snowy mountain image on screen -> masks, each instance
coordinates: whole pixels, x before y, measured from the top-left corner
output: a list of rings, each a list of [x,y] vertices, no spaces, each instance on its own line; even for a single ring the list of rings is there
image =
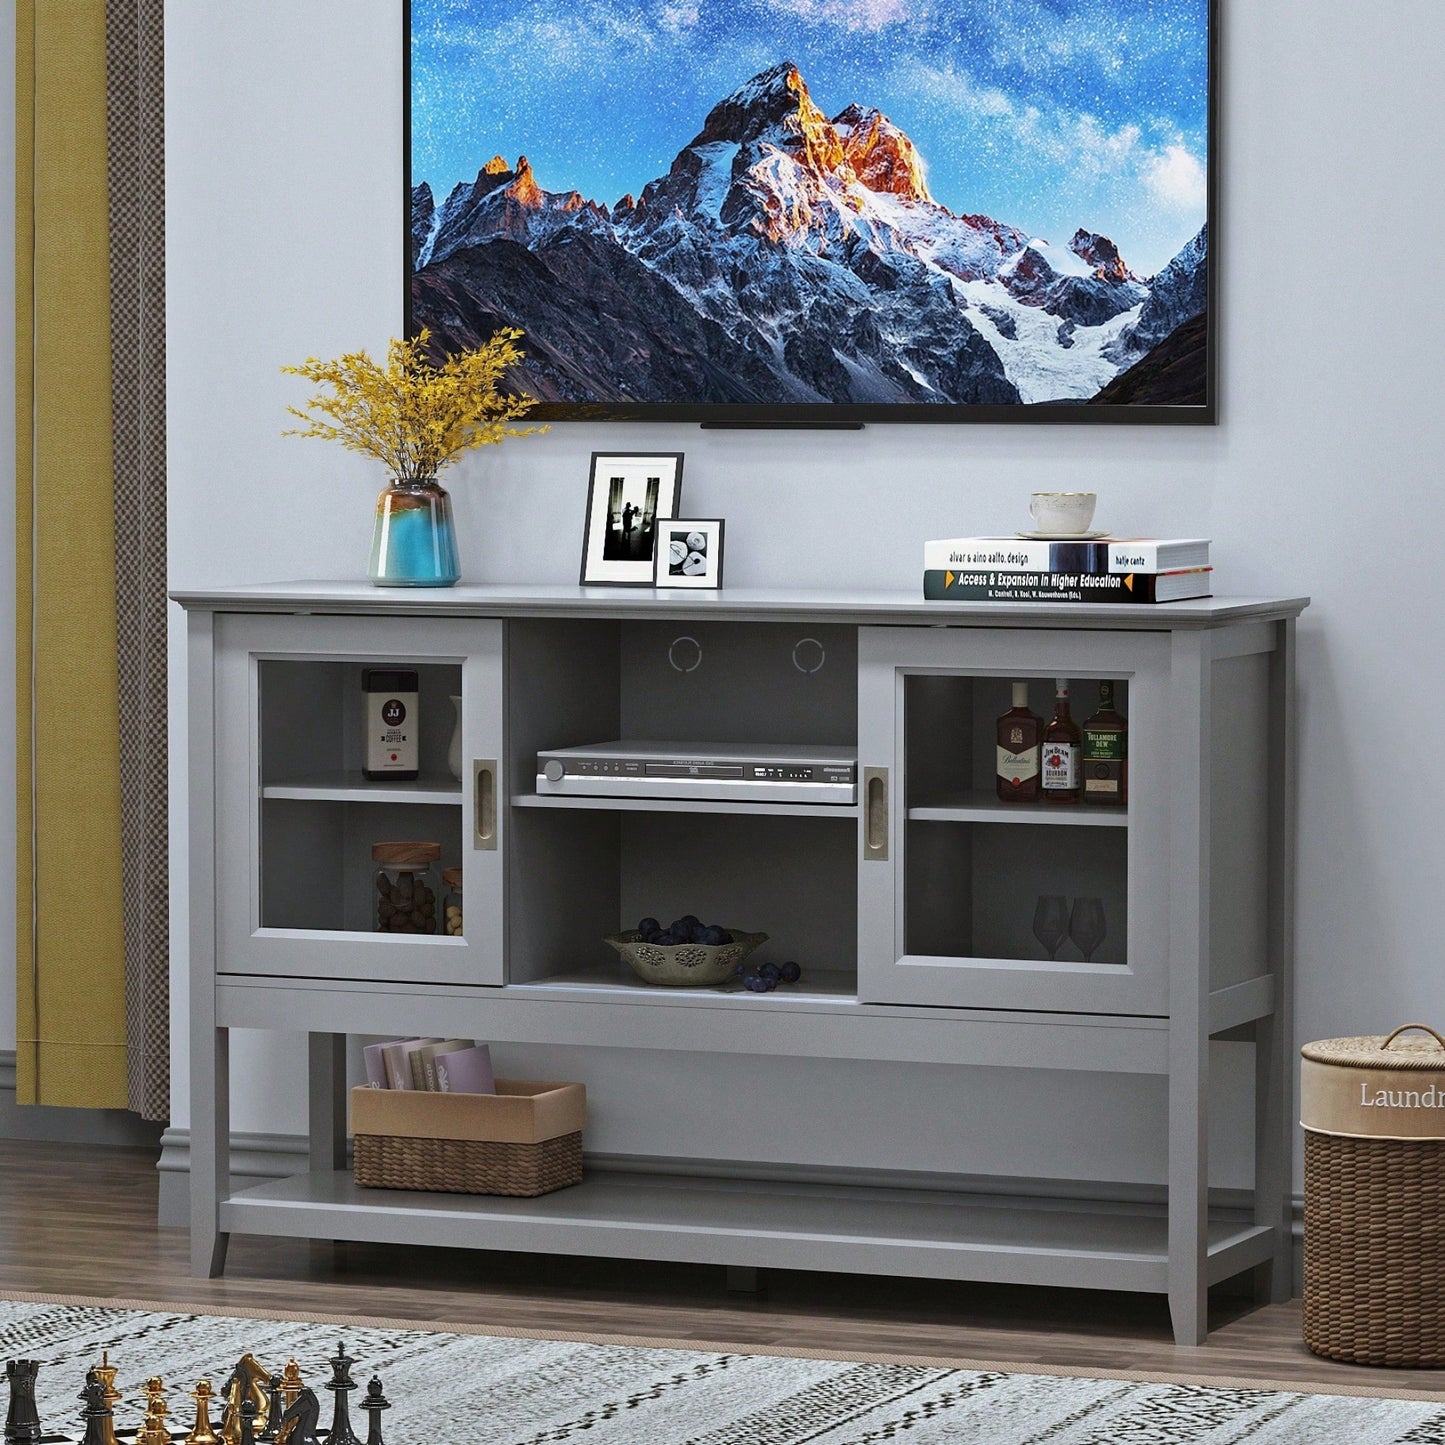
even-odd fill
[[[854,103],[830,119],[816,106],[797,67],[787,60],[755,76],[715,106],[666,173],[613,202],[545,189],[526,158],[493,158],[438,203],[426,183],[411,193],[413,328],[430,327],[438,354],[481,343],[499,324],[521,327],[528,356],[517,382],[542,400],[567,403],[908,404],[1008,404],[1054,402],[1202,405],[1205,388],[1206,229],[1153,278],[1136,276],[1111,239],[1079,227],[1071,237],[1043,239],[984,215],[954,213],[930,195],[922,159],[909,137],[878,110]]]

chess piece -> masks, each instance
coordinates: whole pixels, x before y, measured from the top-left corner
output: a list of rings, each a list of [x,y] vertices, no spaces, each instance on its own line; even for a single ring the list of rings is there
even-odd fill
[[[209,1408],[214,1392],[209,1380],[201,1379],[190,1396],[197,1404],[196,1422],[191,1432],[184,1437],[184,1445],[222,1445],[221,1439],[213,1430],[209,1416]]]
[[[369,1417],[369,1425],[366,1445],[384,1445],[381,1429],[381,1412],[390,1407],[390,1402],[386,1400],[382,1392],[382,1382],[378,1376],[373,1375],[368,1385],[361,1407]]]
[[[264,1426],[257,1436],[257,1442],[277,1442],[280,1437],[280,1424],[285,1408],[282,1392],[281,1376],[271,1375],[267,1387],[267,1403]]]
[[[107,1429],[113,1430],[113,1420],[112,1411],[106,1401],[106,1390],[96,1369],[92,1368],[86,1374],[86,1384],[78,1397],[86,1404],[81,1417],[86,1426],[81,1445],[107,1445],[106,1434]]]
[[[114,1407],[123,1398],[121,1392],[115,1388],[115,1379],[119,1369],[109,1365],[108,1351],[104,1351],[101,1364],[95,1367],[96,1374],[103,1388],[106,1407],[110,1413],[103,1421],[104,1445],[118,1445],[114,1427]]]
[[[242,1356],[223,1388],[224,1406],[220,1434],[228,1445],[240,1445],[240,1406],[243,1398],[250,1398],[256,1406],[256,1417],[265,1423],[268,1403],[267,1383],[270,1374],[249,1352]]]
[[[295,1398],[288,1406],[282,1418],[282,1439],[289,1445],[321,1445],[316,1433],[320,1412],[319,1402],[310,1387],[301,1386]]]
[[[350,1426],[348,1394],[358,1388],[349,1373],[349,1367],[356,1361],[346,1353],[344,1342],[338,1342],[337,1354],[328,1361],[334,1376],[325,1387],[333,1393],[333,1422],[328,1435],[328,1445],[363,1445]]]
[[[248,1396],[241,1401],[238,1413],[239,1431],[239,1445],[255,1445],[254,1425],[258,1411],[254,1399]]]
[[[136,1445],[170,1445],[170,1434],[164,1422],[169,1414],[162,1378],[154,1375],[146,1381],[145,1420],[136,1437]]]
[[[303,1379],[299,1365],[293,1356],[283,1370],[281,1387],[285,1408],[289,1410],[298,1397],[303,1386]]]
[[[6,1445],[38,1445],[42,1435],[34,1394],[35,1379],[41,1364],[37,1360],[11,1359],[6,1361],[6,1375],[9,1397],[3,1436]]]

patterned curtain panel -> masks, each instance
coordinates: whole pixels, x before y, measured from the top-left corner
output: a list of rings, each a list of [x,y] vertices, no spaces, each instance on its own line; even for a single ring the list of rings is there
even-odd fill
[[[143,919],[164,918],[164,637],[157,643],[136,596],[154,591],[154,606],[164,608],[163,465],[155,385],[140,355],[159,354],[159,215],[136,223],[134,248],[118,251],[116,327],[112,329],[112,235],[111,179],[116,175],[149,177],[160,164],[159,137],[142,118],[159,102],[159,81],[138,60],[147,47],[158,57],[160,27],[148,4],[113,22],[104,0],[19,0],[17,7],[17,801],[17,1097],[21,1103],[135,1108],[163,1118],[166,1100],[164,944],[156,993],[156,947]],[[133,733],[146,688],[155,690],[144,711],[149,745],[160,756],[157,812],[155,759],[136,771],[133,739],[122,779],[122,718]],[[121,397],[112,408],[112,351],[123,360]],[[111,58],[130,79],[109,90]],[[111,114],[130,106],[132,135]],[[131,1034],[130,1015],[146,1014],[144,1027]]]
[[[111,343],[119,725],[129,1107],[149,1120],[169,1118],[169,951],[167,696],[164,207],[164,0],[107,0]]]

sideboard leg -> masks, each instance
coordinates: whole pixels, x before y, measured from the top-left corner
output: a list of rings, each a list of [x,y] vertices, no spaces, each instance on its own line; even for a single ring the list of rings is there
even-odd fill
[[[1272,1261],[1257,1276],[1259,1300],[1277,1303],[1289,1300],[1294,1293],[1292,1219],[1293,1144],[1295,1132],[1294,1084],[1295,1070],[1293,999],[1293,907],[1296,853],[1295,624],[1292,619],[1277,623],[1278,645],[1270,659],[1268,845],[1269,892],[1268,935],[1269,964],[1275,988],[1273,1013],[1255,1025],[1255,1222],[1276,1230]]]
[[[726,1288],[729,1293],[758,1293],[760,1289],[758,1268],[749,1266],[726,1266]]]
[[[344,1169],[346,1165],[346,1034],[312,1033],[308,1035],[309,1121],[309,1145],[310,1169],[314,1172],[330,1172]]]
[[[196,1005],[190,1058],[191,1114],[190,1128],[191,1274],[197,1277],[217,1278],[224,1270],[229,1235],[219,1230],[219,1209],[230,1188],[229,1131],[229,1030],[213,1027],[214,1007]]]
[[[1168,1211],[1167,1290],[1175,1343],[1202,1344],[1208,1329],[1208,1091],[1209,1069],[1208,1006],[1211,961],[1210,896],[1210,808],[1211,670],[1203,634],[1174,634],[1169,706],[1172,725],[1170,768],[1179,817],[1190,819],[1170,849],[1168,1089]]]

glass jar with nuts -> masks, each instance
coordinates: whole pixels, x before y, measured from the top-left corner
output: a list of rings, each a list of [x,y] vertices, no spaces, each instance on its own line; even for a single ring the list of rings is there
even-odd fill
[[[443,902],[443,930],[447,935],[460,937],[463,933],[463,880],[462,869],[458,867],[451,867],[442,870],[442,881],[446,890]]]
[[[437,932],[437,895],[432,867],[440,858],[440,844],[433,842],[378,842],[372,846],[372,859],[378,866],[375,873],[375,931],[395,933],[432,934]]]

